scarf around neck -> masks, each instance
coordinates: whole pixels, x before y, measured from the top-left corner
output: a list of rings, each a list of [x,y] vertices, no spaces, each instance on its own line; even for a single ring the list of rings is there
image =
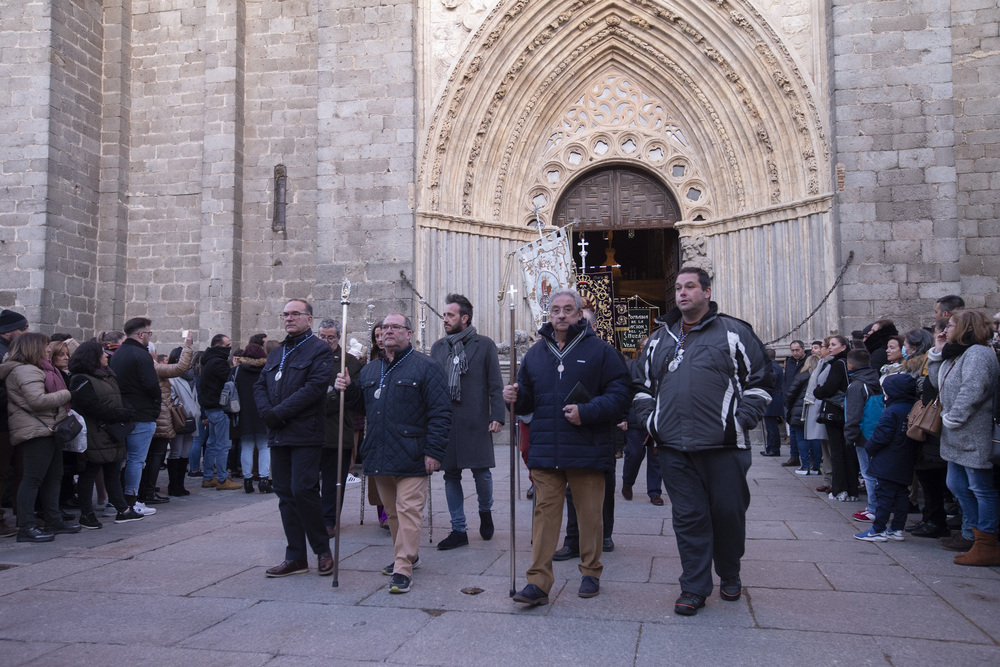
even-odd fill
[[[942,359],[946,360],[949,359],[956,358],[962,355],[971,345],[967,345],[959,343],[946,343],[942,350]]]
[[[468,372],[468,362],[465,350],[469,342],[474,339],[477,333],[475,327],[471,325],[459,333],[449,334],[445,337],[449,346],[449,360],[448,377],[451,399],[456,402],[461,402],[461,390],[460,377]]]

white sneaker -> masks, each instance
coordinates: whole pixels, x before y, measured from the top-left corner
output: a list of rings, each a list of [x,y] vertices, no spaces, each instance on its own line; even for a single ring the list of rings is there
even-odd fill
[[[349,473],[346,480],[346,484],[351,484],[360,483],[361,479],[357,477],[352,473]]]
[[[103,512],[103,517],[116,517],[118,512],[116,508],[109,502],[105,506]]]
[[[133,506],[133,510],[138,514],[145,516],[151,516],[155,514],[157,510],[154,508],[145,506],[143,503],[136,501]]]
[[[887,538],[894,541],[904,541],[905,539],[904,530],[894,530],[888,529],[883,532]]]

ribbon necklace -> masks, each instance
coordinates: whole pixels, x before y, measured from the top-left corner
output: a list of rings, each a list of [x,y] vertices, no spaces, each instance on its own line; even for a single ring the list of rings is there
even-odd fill
[[[280,381],[282,374],[283,365],[284,365],[286,357],[296,350],[301,345],[314,336],[311,331],[309,335],[297,344],[290,350],[286,349],[283,351],[281,360],[278,371],[275,376],[275,381]]]
[[[388,370],[386,367],[384,357],[381,361],[380,371],[381,373],[379,385],[374,393],[374,397],[376,400],[380,398],[381,392],[384,385],[385,378],[406,358],[414,351],[412,345],[410,349],[402,358],[394,362],[389,365]]]
[[[585,337],[587,330],[585,329],[572,341],[560,352],[556,344],[555,344],[547,338],[543,338],[548,348],[559,361],[559,364],[556,369],[559,373],[559,379],[562,379],[562,374],[565,369],[563,362],[564,357]]]
[[[681,335],[675,348],[675,355],[668,366],[668,372],[674,372],[678,368],[684,357],[684,349],[683,347],[686,337],[690,331],[685,331],[685,326],[682,319],[680,326]]]

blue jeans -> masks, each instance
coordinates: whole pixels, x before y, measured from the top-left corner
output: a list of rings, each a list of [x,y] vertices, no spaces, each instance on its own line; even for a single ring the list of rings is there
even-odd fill
[[[204,477],[210,479],[215,476],[219,483],[223,482],[228,478],[227,465],[229,451],[232,445],[229,433],[230,425],[229,416],[221,409],[205,409],[204,414],[209,420],[208,432],[205,444],[204,463]]]
[[[270,476],[270,451],[268,443],[268,435],[265,433],[245,434],[240,438],[241,452],[241,465],[244,479],[250,478],[253,464],[253,450],[256,445],[258,452],[258,475],[262,480]]]
[[[804,426],[790,426],[790,436],[791,450],[794,454],[797,450],[801,468],[818,470],[822,463],[822,444],[820,440],[807,440],[805,437]]]
[[[197,419],[198,425],[198,429],[194,436],[189,456],[189,471],[203,471],[202,460],[202,456],[207,436],[208,426],[202,423],[201,415]]]
[[[462,470],[444,471],[446,501],[450,512],[452,531],[466,532],[467,528],[466,519],[464,511],[464,494],[461,481]],[[472,469],[477,493],[479,512],[486,512],[491,510],[493,503],[492,494],[493,490],[491,469],[487,468]]]
[[[769,417],[765,416],[763,420],[765,428],[766,438],[764,449],[767,454],[775,454],[780,453],[780,432],[779,428],[778,417]]]
[[[989,469],[977,469],[964,466],[948,461],[946,484],[959,502],[963,513],[962,534],[966,539],[974,539],[972,527],[987,533],[998,534],[998,491],[993,485],[993,471]]]
[[[856,448],[861,476],[865,480],[867,499],[866,511],[870,512],[874,515],[876,506],[876,489],[877,483],[874,477],[871,476],[868,471],[869,465],[869,457],[863,446],[856,446]]]
[[[125,496],[136,496],[138,492],[142,471],[155,430],[156,426],[155,422],[136,422],[133,430],[127,437],[126,468],[125,466],[123,491]]]

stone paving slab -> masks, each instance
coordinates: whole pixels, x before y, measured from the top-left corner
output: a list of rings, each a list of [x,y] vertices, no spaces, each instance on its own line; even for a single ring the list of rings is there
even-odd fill
[[[989,579],[960,576],[942,576],[931,578],[922,576],[918,577],[936,594],[984,631],[993,637],[1000,637],[1000,579]],[[970,570],[979,568],[962,568]]]
[[[98,638],[109,644],[167,646],[185,639],[207,627],[217,624],[250,604],[243,600],[204,600],[193,606],[188,598],[172,596],[113,594],[90,591],[85,593],[61,591],[30,590],[17,592],[3,597],[3,603],[0,607],[0,638],[69,643],[91,642]],[[134,621],[138,619],[142,621],[138,629]],[[155,623],[149,620],[155,610]],[[125,628],[123,632],[115,632],[114,628]],[[152,571],[146,576],[156,576]]]
[[[157,563],[152,569],[149,562],[137,559],[109,563],[51,581],[36,587],[43,590],[80,592],[97,591],[108,593],[118,593],[184,596],[220,580],[225,580],[248,569],[245,564],[232,562],[220,565],[207,563],[177,562]]]
[[[32,588],[63,577],[92,569],[102,565],[115,562],[113,559],[81,558],[70,558],[51,558],[45,561],[16,568],[16,576],[8,569],[9,576],[0,576],[0,596],[26,589]]]
[[[336,657],[352,660],[381,661],[388,657],[405,642],[423,632],[432,616],[422,611],[417,611],[294,602],[264,601],[238,611],[222,621],[184,641],[183,647],[231,651],[270,652],[289,656]]]
[[[0,643],[0,653],[3,657],[4,663],[10,665],[25,665],[38,658],[45,657],[46,661],[41,661],[37,664],[55,664],[55,661],[48,660],[48,656],[66,645],[59,643],[2,639]]]
[[[972,625],[948,604],[938,598],[930,596],[904,596],[869,593],[755,589],[750,595],[755,617],[760,627],[780,629],[813,630],[820,628],[828,632],[854,633],[859,635],[872,634],[901,637],[959,640],[972,643],[984,643],[993,641],[980,630]]]
[[[887,667],[891,664],[884,658],[873,637],[825,632],[801,632],[723,627],[701,623],[702,615],[700,611],[698,615],[670,625],[651,623],[644,624],[634,664],[638,666],[687,665],[749,665],[765,667],[773,665],[845,665],[856,666],[869,665]]]
[[[513,614],[447,613],[433,619],[419,634],[408,641],[389,658],[389,662],[417,665],[457,665],[508,666],[523,664],[546,665],[615,665],[630,661],[634,655],[640,631],[640,624],[594,619],[553,618],[539,615],[537,608]],[[473,646],[476,658],[469,657]],[[524,622],[524,616],[530,616],[530,623]]]
[[[871,565],[860,567],[845,563],[818,563],[817,567],[837,591],[844,591],[915,595],[933,595],[933,591],[915,576],[897,564],[887,565]]]
[[[917,639],[905,639],[875,636],[874,639],[882,652],[892,665],[911,667],[939,667],[943,665],[956,666],[980,666],[1000,664],[1000,646],[968,644],[951,641],[936,641]]]
[[[155,646],[123,646],[100,643],[77,643],[64,646],[23,664],[30,665],[143,665],[205,665],[210,664],[214,667],[254,667],[273,664],[273,654],[183,648],[174,646],[169,647]]]

